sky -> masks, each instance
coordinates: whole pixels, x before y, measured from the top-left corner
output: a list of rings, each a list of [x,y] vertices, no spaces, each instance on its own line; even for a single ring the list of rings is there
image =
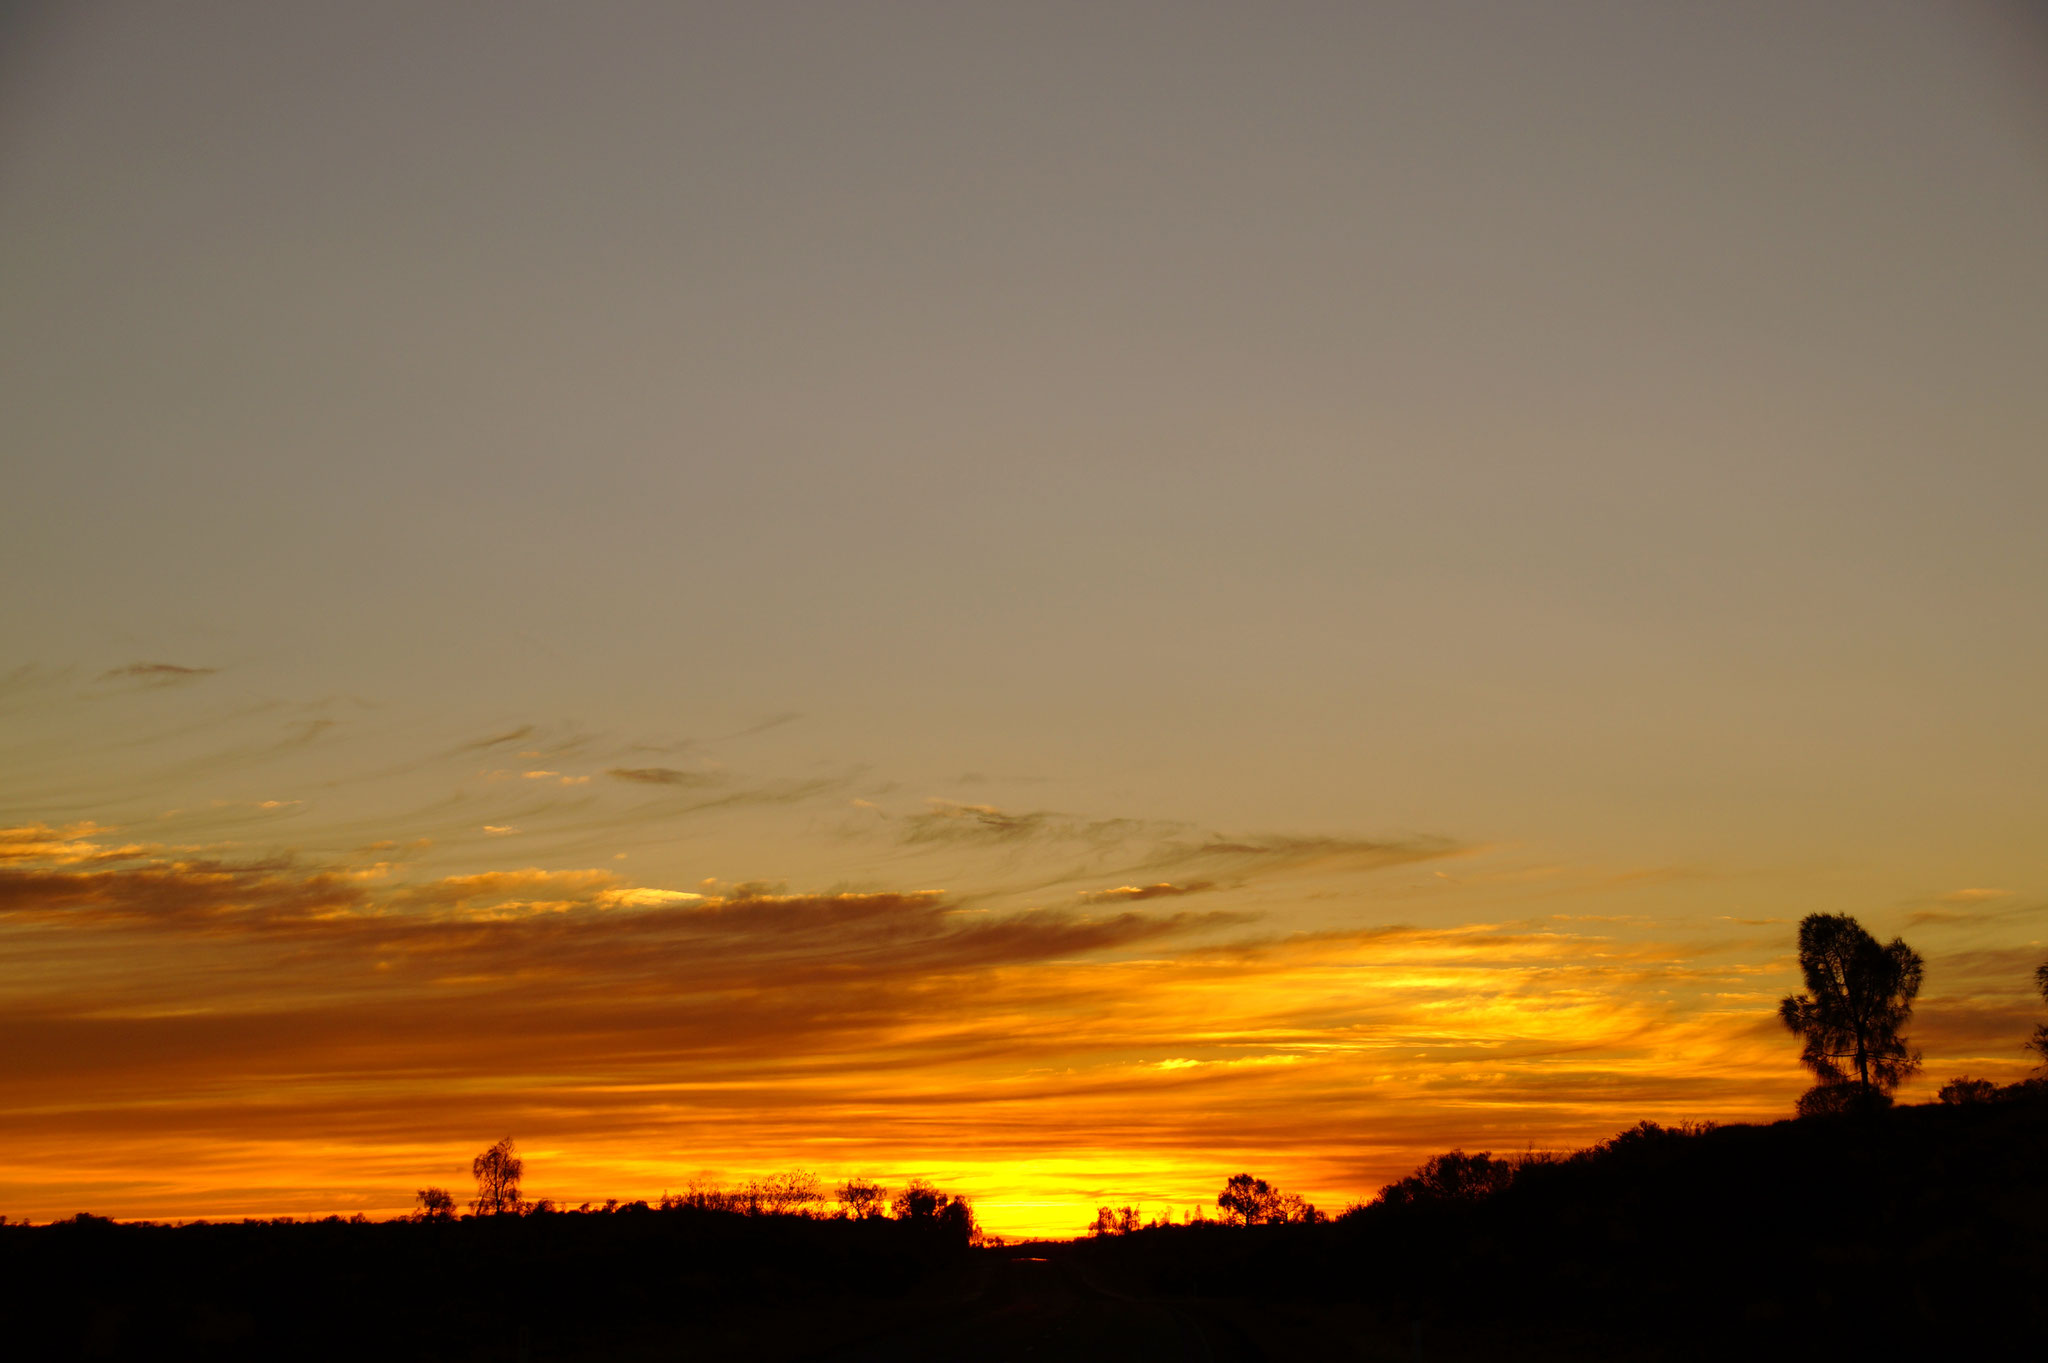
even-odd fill
[[[1077,1234],[1107,1201],[1182,1214],[1242,1168],[1336,1210],[1444,1149],[1570,1149],[1638,1121],[1779,1119],[1805,1084],[1775,1002],[1797,988],[1797,921],[1842,912],[1926,956],[1913,1101],[1956,1074],[2021,1078],[2048,929],[2048,536],[2048,20],[2024,3],[618,4],[220,3],[9,7],[0,43],[0,934],[0,1215],[176,1218],[401,1211],[504,1134],[527,1156],[527,1193],[573,1203],[797,1168],[957,1187],[997,1234]]]

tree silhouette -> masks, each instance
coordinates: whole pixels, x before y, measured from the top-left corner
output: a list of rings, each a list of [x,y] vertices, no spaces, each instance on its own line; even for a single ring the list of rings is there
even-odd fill
[[[2027,1047],[2042,1057],[2043,1065],[2048,1067],[2048,1024],[2037,1024]],[[2042,996],[2044,1001],[2048,1001],[2048,962],[2036,968],[2034,975],[2037,990]]]
[[[1897,937],[1882,946],[1849,915],[1809,914],[1799,929],[1799,959],[1808,994],[1786,996],[1780,1004],[1780,1020],[1804,1042],[1801,1059],[1820,1082],[1799,1104],[1802,1114],[1875,1106],[1888,1101],[1890,1092],[1920,1067],[1920,1055],[1908,1047],[1902,1034],[1924,974],[1922,958]]]
[[[936,1217],[938,1224],[944,1228],[947,1234],[963,1245],[979,1243],[982,1233],[973,1215],[969,1199],[962,1195],[943,1196],[943,1200]]]
[[[500,1215],[520,1211],[519,1184],[523,1171],[523,1161],[514,1154],[514,1140],[509,1135],[476,1157],[471,1169],[477,1183],[477,1195],[470,1205],[476,1215]]]
[[[887,1209],[887,1189],[877,1182],[858,1176],[849,1178],[834,1190],[834,1194],[841,1207],[843,1214],[852,1219],[871,1219],[883,1216]]]
[[[1284,1219],[1281,1193],[1265,1180],[1255,1178],[1246,1172],[1229,1177],[1215,1204],[1225,1213],[1226,1222],[1239,1225],[1252,1225]]]
[[[449,1221],[455,1218],[455,1201],[447,1190],[437,1187],[426,1187],[418,1190],[416,1194],[417,1206],[414,1219],[421,1221]]]
[[[808,1206],[823,1201],[824,1187],[815,1174],[799,1170],[792,1170],[772,1174],[748,1184],[745,1193],[750,1210],[757,1214],[790,1215],[802,1213]]]
[[[895,1218],[911,1221],[935,1219],[947,1204],[947,1196],[925,1180],[913,1178],[893,1200],[892,1206]]]

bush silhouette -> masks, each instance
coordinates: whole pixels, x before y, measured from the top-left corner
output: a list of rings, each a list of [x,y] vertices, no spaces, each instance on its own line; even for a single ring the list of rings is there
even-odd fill
[[[925,1180],[913,1179],[892,1200],[892,1209],[896,1219],[910,1221],[935,1219],[946,1202],[946,1196]]]
[[[1389,1206],[1477,1202],[1506,1189],[1515,1178],[1515,1165],[1484,1151],[1469,1155],[1458,1149],[1431,1158],[1412,1174],[1381,1189],[1374,1202]]]
[[[1941,1103],[1949,1105],[1970,1105],[1988,1103],[1996,1100],[1999,1088],[1989,1080],[1957,1076],[1939,1090],[1938,1098]]]

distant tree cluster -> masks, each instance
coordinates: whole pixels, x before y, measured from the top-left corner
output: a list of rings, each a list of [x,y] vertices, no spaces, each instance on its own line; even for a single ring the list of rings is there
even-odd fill
[[[727,1186],[704,1178],[692,1179],[681,1192],[665,1193],[653,1208],[645,1200],[625,1203],[611,1198],[595,1209],[587,1201],[574,1210],[584,1214],[689,1210],[761,1217],[833,1218],[856,1220],[893,1219],[934,1224],[972,1244],[988,1242],[975,1220],[968,1197],[948,1193],[921,1179],[913,1179],[891,1198],[888,1187],[864,1176],[850,1177],[830,1192],[817,1174],[802,1170],[786,1170]],[[478,1155],[471,1164],[478,1191],[469,1204],[474,1217],[544,1214],[557,1210],[551,1200],[526,1201],[519,1194],[525,1166],[509,1136]],[[424,1222],[450,1222],[457,1218],[455,1197],[442,1187],[419,1188],[412,1220]]]
[[[1094,1221],[1087,1227],[1087,1233],[1094,1236],[1107,1236],[1130,1235],[1142,1229],[1156,1229],[1175,1225],[1171,1212],[1163,1210],[1150,1221],[1145,1221],[1139,1208],[1131,1204],[1118,1207],[1103,1206],[1099,1207]]]
[[[1544,1177],[1557,1168],[1622,1158],[1667,1142],[1699,1137],[1717,1128],[1710,1122],[1684,1122],[1669,1127],[1645,1120],[1592,1147],[1565,1155],[1536,1150],[1519,1156],[1496,1157],[1485,1151],[1470,1154],[1457,1149],[1432,1157],[1411,1174],[1383,1187],[1369,1205],[1348,1208],[1343,1219],[1349,1219],[1371,1208],[1472,1205],[1491,1199],[1526,1179]]]
[[[1458,1148],[1430,1159],[1412,1174],[1381,1189],[1375,1200],[1385,1205],[1476,1202],[1504,1190],[1512,1183],[1518,1164],[1509,1158],[1496,1158],[1484,1151],[1469,1155]]]
[[[968,1200],[964,1196],[948,1195],[923,1180],[913,1178],[890,1204],[897,1220],[933,1222],[960,1233],[972,1241],[980,1239],[980,1230],[973,1218]]]
[[[1226,1223],[1237,1225],[1285,1224],[1314,1224],[1325,1219],[1317,1209],[1298,1195],[1283,1193],[1276,1187],[1245,1172],[1229,1177],[1215,1203],[1223,1213]]]
[[[2037,1077],[2002,1086],[1982,1078],[1960,1077],[1952,1079],[1938,1091],[1938,1102],[1949,1106],[1974,1106],[2048,1099],[2048,1077]]]

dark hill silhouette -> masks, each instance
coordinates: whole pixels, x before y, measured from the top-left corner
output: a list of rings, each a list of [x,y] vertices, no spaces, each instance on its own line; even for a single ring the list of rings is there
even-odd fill
[[[87,1217],[38,1227],[0,1226],[0,1305],[9,1356],[27,1359],[150,1358],[388,1358],[430,1360],[611,1359],[689,1357],[797,1359],[892,1328],[901,1317],[959,1297],[973,1261],[961,1228],[938,1220],[830,1220],[630,1204],[614,1212],[487,1216],[448,1222],[252,1222],[187,1226],[125,1225]]]
[[[1313,1331],[1300,1350],[1349,1340],[1369,1357],[1411,1357],[1418,1326],[1429,1358],[1556,1358],[1897,1357],[1922,1347],[1933,1356],[2001,1356],[2008,1338],[2042,1339],[2048,1327],[2048,1104],[2032,1085],[2000,1102],[1902,1107],[1858,1115],[1680,1132],[1642,1125],[1579,1157],[1522,1164],[1498,1191],[1471,1193],[1472,1179],[1456,1180],[1449,1195],[1408,1195],[1350,1211],[1329,1226],[1185,1227],[1077,1242],[1070,1251],[1093,1282],[1134,1296],[1231,1303],[1247,1329],[1268,1318]]]
[[[38,1228],[0,1227],[0,1305],[10,1355],[27,1358],[770,1359],[1497,1359],[2026,1356],[2048,1326],[2048,1105],[2038,1085],[1998,1091],[1999,1101],[1962,1101],[1750,1126],[1669,1132],[1646,1124],[1569,1159],[1432,1161],[1385,1200],[1322,1223],[1160,1225],[1066,1243],[974,1249],[963,1226],[941,1217],[830,1219],[672,1207],[404,1222],[127,1226],[89,1219]]]

